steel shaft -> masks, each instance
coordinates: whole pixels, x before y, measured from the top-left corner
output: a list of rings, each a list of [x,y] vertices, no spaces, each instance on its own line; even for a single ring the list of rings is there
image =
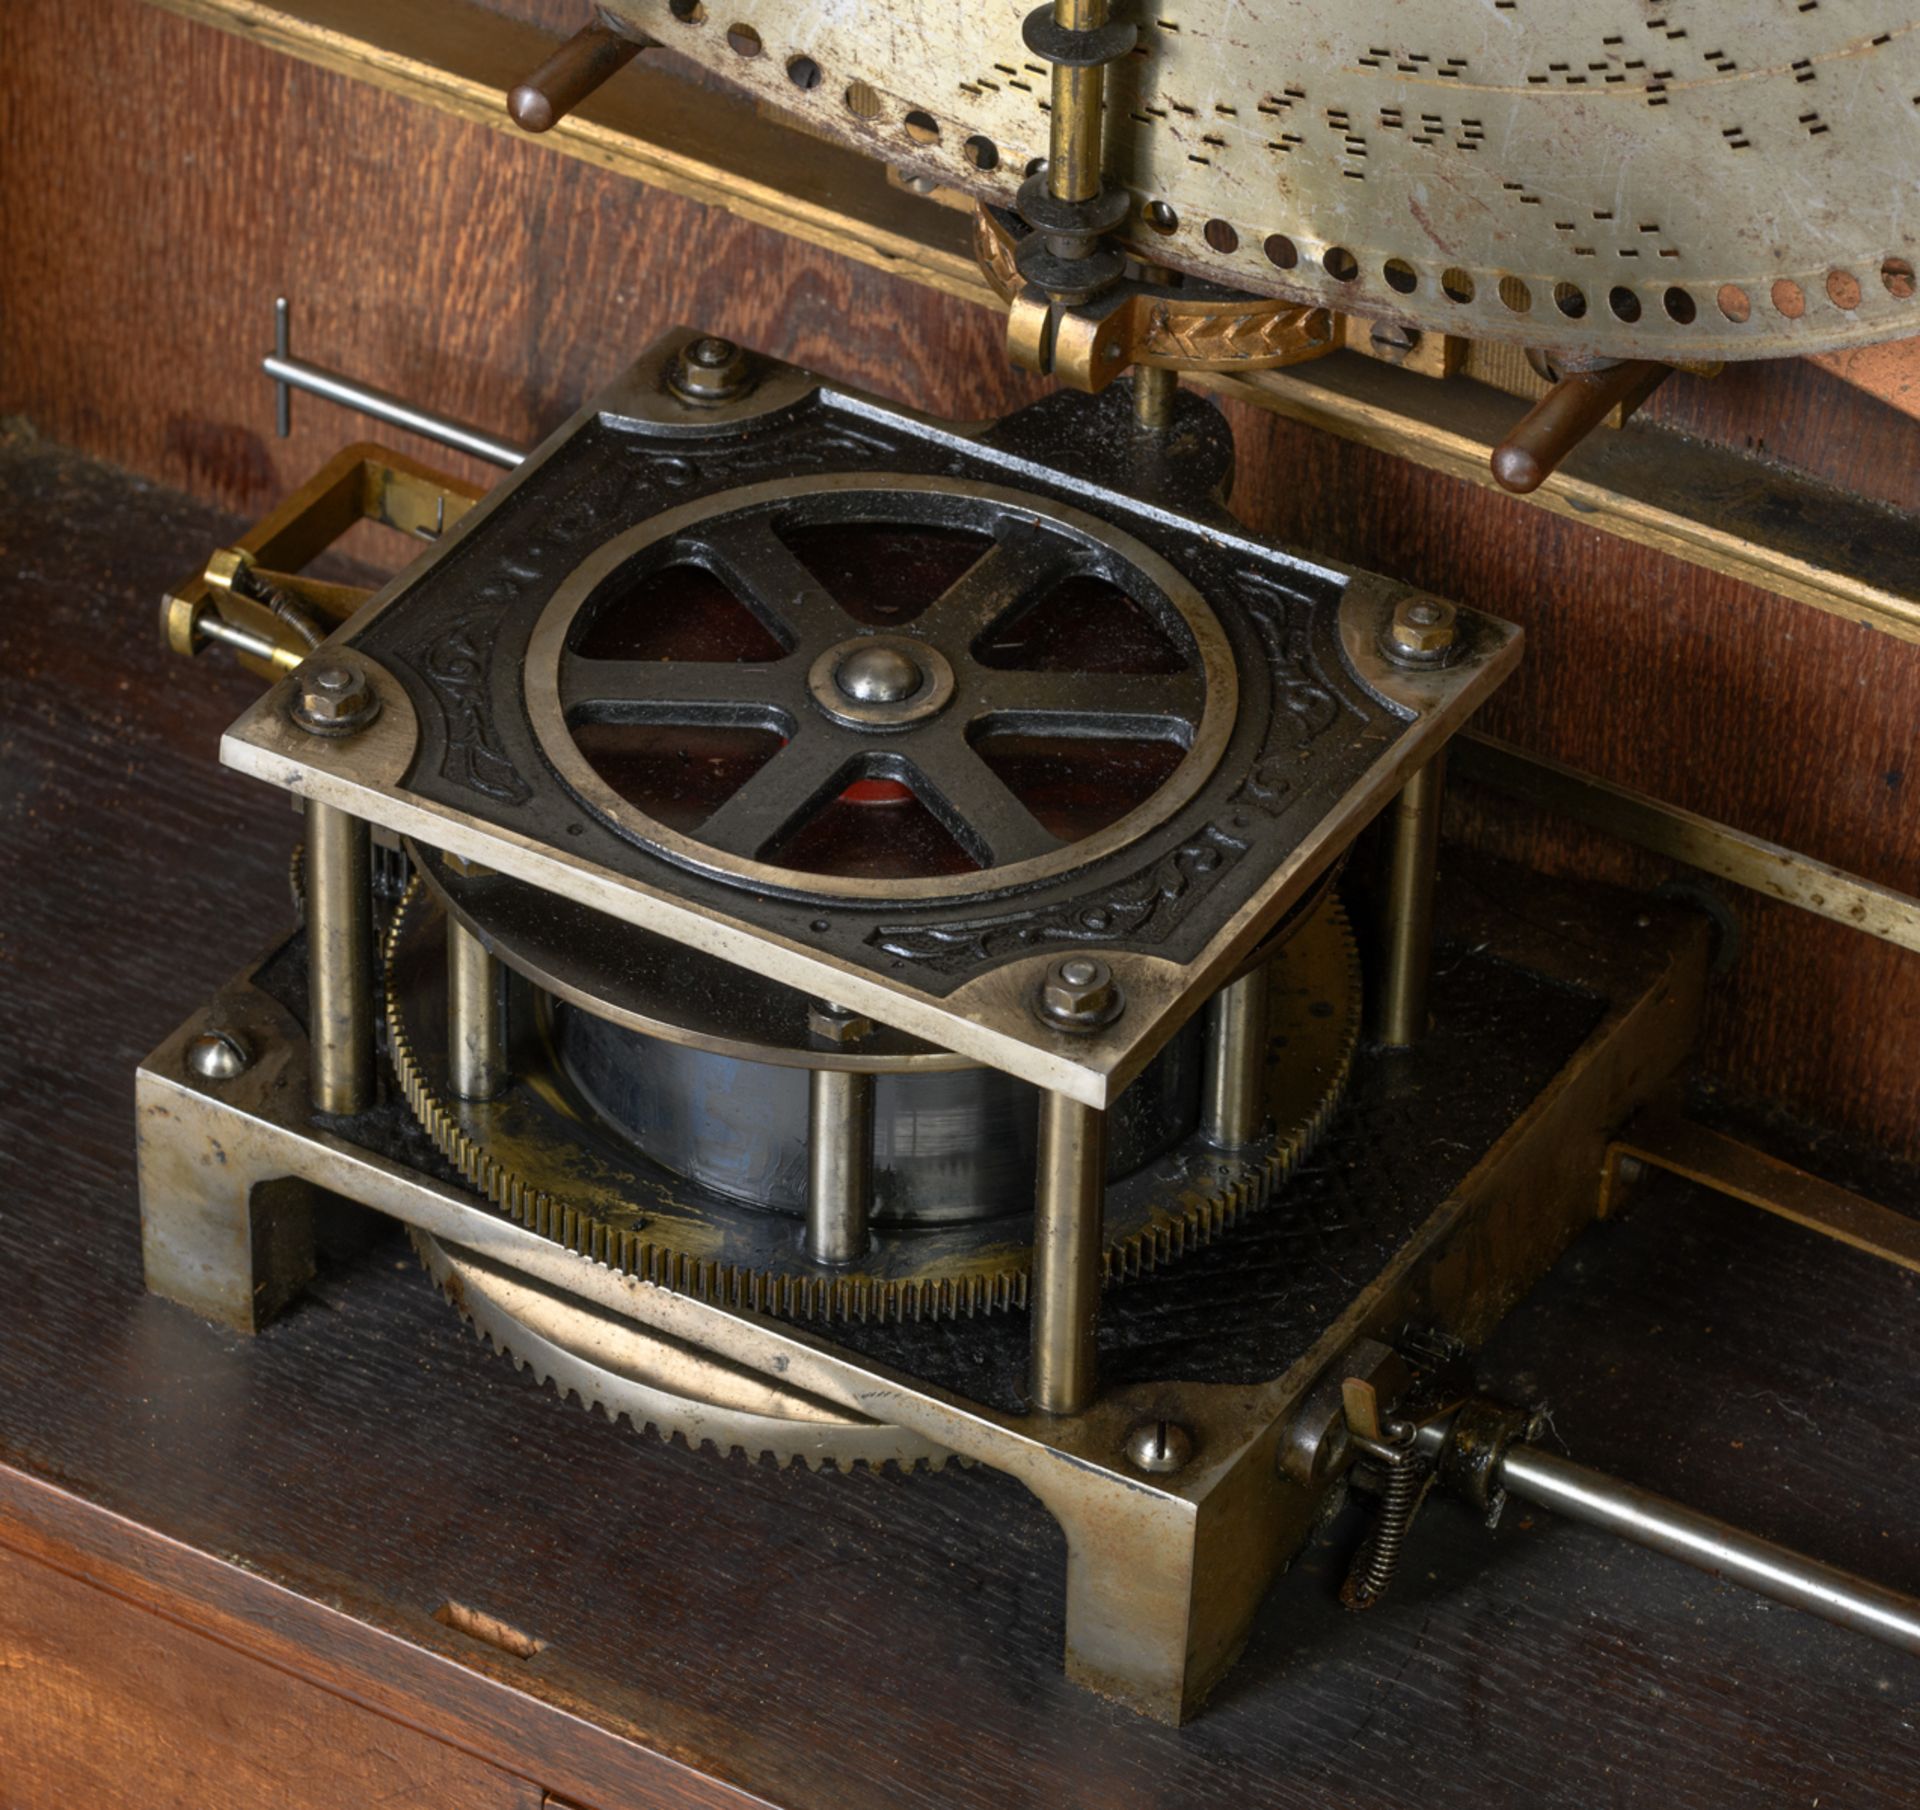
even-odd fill
[[[1203,1127],[1210,1142],[1224,1148],[1238,1148],[1252,1142],[1265,1126],[1268,1117],[1266,1085],[1268,974],[1265,964],[1217,992],[1207,1009],[1203,1109]]]
[[[1091,1404],[1096,1387],[1096,1331],[1102,1255],[1105,1163],[1105,1114],[1055,1092],[1042,1094],[1038,1129],[1037,1178],[1031,1283],[1032,1311],[1029,1393],[1036,1411],[1057,1414],[1079,1413]]]
[[[465,1100],[482,1101],[497,1096],[506,1079],[504,991],[502,966],[471,931],[449,914],[447,928],[450,1081],[454,1093]]]
[[[808,1253],[817,1263],[840,1264],[853,1262],[866,1254],[872,1190],[874,1119],[874,1077],[869,1074],[820,1068],[810,1075],[809,1178],[806,1235]]]
[[[305,814],[312,1100],[321,1111],[344,1114],[359,1111],[371,1102],[373,1076],[371,870],[369,829],[363,820],[332,806],[309,800]]]
[[[1102,113],[1105,66],[1056,64],[1051,73],[1048,191],[1060,201],[1083,202],[1098,196],[1102,185]],[[1109,0],[1054,0],[1054,22],[1071,31],[1084,31],[1106,24]]]
[[[1812,1614],[1920,1654],[1920,1602],[1587,1467],[1525,1445],[1510,1448],[1501,1465],[1500,1482],[1509,1492],[1563,1515],[1606,1530]]]
[[[1405,783],[1391,811],[1391,848],[1384,931],[1384,961],[1376,1009],[1377,1036],[1390,1047],[1408,1047],[1426,1032],[1431,965],[1433,892],[1444,775],[1444,752],[1436,754]]]

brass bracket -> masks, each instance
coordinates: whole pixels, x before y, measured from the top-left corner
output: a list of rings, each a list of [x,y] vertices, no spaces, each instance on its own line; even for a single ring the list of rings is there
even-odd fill
[[[305,578],[301,572],[360,521],[371,521],[423,540],[433,540],[461,521],[485,490],[370,442],[346,447],[229,548],[218,549],[201,568],[164,593],[159,621],[167,649],[190,657],[214,639],[228,642],[245,668],[270,681],[299,664],[311,647],[274,606],[247,592],[265,585],[291,594],[325,632],[347,619],[370,594],[362,588]]]

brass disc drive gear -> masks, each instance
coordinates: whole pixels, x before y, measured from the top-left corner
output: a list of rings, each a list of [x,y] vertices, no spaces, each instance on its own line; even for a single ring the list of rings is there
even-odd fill
[[[517,1010],[511,1083],[491,1101],[457,1099],[448,1083],[445,924],[442,908],[417,879],[397,910],[387,941],[387,1024],[392,1061],[403,1095],[428,1136],[469,1185],[529,1229],[610,1268],[722,1305],[819,1321],[929,1319],[1026,1305],[1031,1215],[1017,1213],[953,1225],[875,1225],[867,1258],[848,1267],[820,1267],[802,1252],[796,1216],[718,1195],[652,1162],[598,1118],[554,1052],[550,1003],[536,991],[534,1011]],[[1221,1150],[1196,1131],[1107,1188],[1104,1280],[1129,1280],[1196,1247],[1260,1208],[1315,1141],[1343,1092],[1360,1031],[1358,955],[1345,913],[1330,890],[1270,958],[1269,1131],[1242,1150]]]

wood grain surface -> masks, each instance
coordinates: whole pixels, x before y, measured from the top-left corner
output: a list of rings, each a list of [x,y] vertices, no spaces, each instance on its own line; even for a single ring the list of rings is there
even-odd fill
[[[15,0],[5,10],[9,102],[0,111],[1,410],[29,416],[46,434],[230,507],[259,512],[361,428],[339,410],[298,398],[292,440],[271,439],[271,394],[254,363],[269,341],[274,294],[294,299],[297,351],[512,436],[533,439],[669,323],[689,320],[930,409],[962,416],[1003,411],[1038,392],[1003,361],[999,318],[488,130],[460,124],[128,0]],[[1251,524],[1325,554],[1391,572],[1523,622],[1531,638],[1525,670],[1485,715],[1492,731],[1910,893],[1920,893],[1920,651],[1572,523],[1269,417],[1237,409],[1240,509]],[[1707,1059],[1727,1080],[1854,1133],[1920,1156],[1920,962],[1835,926],[1731,894],[1746,939],[1708,1023]],[[1651,407],[1672,425],[1757,448],[1892,504],[1920,508],[1920,425],[1801,363],[1673,380]],[[1460,798],[1455,833],[1560,871],[1660,883],[1668,869],[1487,799]],[[509,7],[560,27],[572,13],[557,0],[515,0]]]
[[[1245,1656],[1203,1718],[1181,1732],[1138,1721],[1060,1677],[1061,1540],[1036,1502],[990,1473],[810,1475],[663,1445],[558,1400],[471,1341],[395,1237],[339,1245],[307,1300],[258,1340],[214,1330],[140,1289],[130,1077],[141,1054],[287,921],[285,801],[216,766],[215,739],[256,687],[215,654],[194,669],[151,653],[150,601],[182,544],[213,544],[235,523],[158,488],[41,449],[0,451],[0,1014],[0,1645],[0,1803],[7,1810],[181,1806],[250,1802],[715,1805],[758,1799],[807,1810],[1222,1806],[1317,1810],[1728,1809],[1771,1804],[1905,1810],[1920,1761],[1920,1663],[1547,1516],[1511,1515],[1496,1535],[1444,1502],[1425,1512],[1401,1586],[1368,1616],[1345,1615],[1334,1594],[1360,1523],[1336,1520],[1266,1602]],[[1899,1587],[1920,1590],[1920,1437],[1908,1386],[1920,1353],[1920,1279],[1742,1207],[1663,1180],[1578,1243],[1483,1356],[1488,1387],[1554,1405],[1556,1432],[1577,1456]],[[1920,1207],[1915,1174],[1828,1143],[1805,1159],[1847,1186]],[[545,1643],[522,1660],[435,1617],[452,1600]]]

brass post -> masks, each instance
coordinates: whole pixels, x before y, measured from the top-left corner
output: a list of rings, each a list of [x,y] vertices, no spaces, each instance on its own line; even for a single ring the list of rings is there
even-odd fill
[[[1032,1313],[1029,1392],[1035,1411],[1054,1414],[1080,1413],[1092,1403],[1096,1384],[1096,1326],[1102,1262],[1105,1165],[1105,1118],[1102,1112],[1056,1092],[1043,1092],[1040,1103],[1031,1292]]]
[[[813,1262],[842,1265],[862,1257],[867,1250],[873,1162],[874,1081],[873,1075],[819,1067],[810,1073],[809,1187],[805,1247]]]
[[[503,970],[476,935],[449,914],[447,921],[448,994],[448,1033],[451,1089],[460,1098],[479,1101],[495,1098],[506,1080]]]
[[[1071,202],[1089,201],[1100,195],[1102,184],[1102,115],[1104,66],[1079,67],[1055,63],[1051,73],[1048,190],[1055,199]],[[1104,25],[1108,18],[1108,0],[1054,0],[1054,23],[1067,30],[1084,31]]]
[[[311,1085],[313,1104],[322,1111],[344,1114],[359,1111],[371,1102],[373,1077],[371,867],[369,830],[366,822],[336,807],[309,800],[305,812]]]
[[[1423,1035],[1427,1025],[1432,936],[1432,905],[1445,761],[1444,751],[1437,753],[1405,783],[1392,809],[1391,846],[1384,928],[1384,958],[1376,1007],[1378,1041],[1393,1047],[1409,1047]]]
[[[1238,1148],[1252,1142],[1263,1131],[1269,1114],[1266,1085],[1269,975],[1265,964],[1220,990],[1207,1005],[1202,1126],[1209,1141],[1220,1148]]]
[[[1136,364],[1132,376],[1134,413],[1137,425],[1150,431],[1163,432],[1171,426],[1174,419],[1179,380],[1177,371],[1169,368]]]

